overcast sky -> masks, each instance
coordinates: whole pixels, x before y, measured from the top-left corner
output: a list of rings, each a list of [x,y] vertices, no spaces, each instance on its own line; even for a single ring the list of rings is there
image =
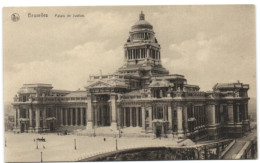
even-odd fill
[[[241,81],[239,82],[250,84],[249,96],[256,97],[255,25],[254,6],[250,5],[238,6],[231,5],[227,6],[161,6],[147,7],[143,6],[123,7],[82,7],[60,8],[4,8],[4,101],[11,101],[18,90],[25,83],[48,83],[53,85],[55,89],[75,90],[79,88],[83,89],[90,74],[98,74],[101,69],[103,74],[115,72],[122,64],[124,55],[123,46],[129,35],[129,31],[132,25],[138,20],[140,11],[144,12],[147,21],[152,24],[158,41],[161,45],[162,63],[172,74],[181,74],[185,76],[189,84],[194,84],[199,85],[202,91],[212,90],[212,87],[217,83]],[[85,18],[56,18],[54,14],[84,14]],[[38,14],[43,13],[48,14],[48,18],[28,18],[28,13]],[[16,22],[11,21],[11,15],[17,12],[20,16],[20,20]]]

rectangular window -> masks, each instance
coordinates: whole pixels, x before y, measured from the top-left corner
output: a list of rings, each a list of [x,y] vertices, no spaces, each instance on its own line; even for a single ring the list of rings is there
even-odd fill
[[[157,119],[163,119],[163,108],[157,108],[158,115],[157,113],[158,116]]]
[[[23,102],[26,102],[27,101],[27,97],[25,96],[23,96]]]

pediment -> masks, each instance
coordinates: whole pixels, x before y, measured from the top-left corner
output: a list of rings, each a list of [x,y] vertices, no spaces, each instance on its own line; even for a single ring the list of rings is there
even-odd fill
[[[95,82],[90,84],[85,88],[101,88],[106,87],[110,87],[113,86],[108,83],[103,81],[97,81]]]

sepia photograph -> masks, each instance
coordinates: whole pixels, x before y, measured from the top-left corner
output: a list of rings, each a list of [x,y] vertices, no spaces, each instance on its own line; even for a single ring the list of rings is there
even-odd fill
[[[5,162],[78,162],[121,161],[161,161],[184,160],[258,160],[257,136],[256,83],[256,26],[255,5],[249,5],[134,5],[132,6],[92,6],[50,7],[3,7],[3,60],[4,158]]]

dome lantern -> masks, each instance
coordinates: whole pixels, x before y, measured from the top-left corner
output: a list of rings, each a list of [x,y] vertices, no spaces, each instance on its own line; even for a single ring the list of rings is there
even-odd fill
[[[141,11],[141,13],[139,15],[139,20],[145,20],[145,14],[144,16],[143,11]]]

